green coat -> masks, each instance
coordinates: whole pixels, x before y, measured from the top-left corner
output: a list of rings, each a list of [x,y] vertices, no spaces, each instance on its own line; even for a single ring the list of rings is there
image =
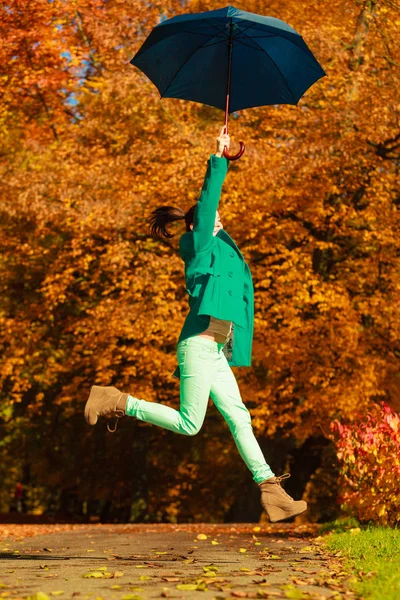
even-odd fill
[[[177,342],[198,334],[207,329],[210,321],[210,315],[218,319],[233,321],[233,338],[223,349],[230,366],[251,366],[251,361],[254,321],[254,292],[250,269],[232,238],[222,229],[213,237],[213,232],[222,186],[228,170],[228,161],[225,157],[220,158],[212,154],[208,162],[208,166],[200,197],[195,211],[193,231],[187,232],[181,236],[179,244],[179,254],[185,264],[185,273],[186,289],[189,295],[189,311]],[[172,376],[180,378],[180,370],[178,365]]]

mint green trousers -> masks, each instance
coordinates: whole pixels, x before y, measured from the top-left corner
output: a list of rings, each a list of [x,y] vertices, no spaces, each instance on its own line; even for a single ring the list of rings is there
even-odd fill
[[[180,342],[177,347],[177,358],[180,369],[180,409],[176,410],[166,405],[147,401],[129,396],[126,408],[126,414],[145,422],[153,424],[183,435],[192,436],[199,432],[204,422],[209,396],[226,421],[232,434],[240,455],[253,476],[253,479],[257,484],[274,475],[266,461],[253,432],[250,414],[242,400],[236,379],[222,350],[225,345],[202,337],[194,336]]]

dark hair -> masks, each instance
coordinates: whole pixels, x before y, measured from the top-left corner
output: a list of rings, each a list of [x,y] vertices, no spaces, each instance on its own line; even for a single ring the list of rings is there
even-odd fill
[[[174,234],[169,233],[166,229],[166,225],[175,221],[184,219],[186,224],[186,232],[190,231],[190,224],[192,224],[194,220],[194,214],[197,204],[195,204],[185,213],[182,209],[170,206],[162,206],[154,210],[148,218],[147,221],[150,225],[150,232],[152,237],[156,239],[169,238],[174,237]]]

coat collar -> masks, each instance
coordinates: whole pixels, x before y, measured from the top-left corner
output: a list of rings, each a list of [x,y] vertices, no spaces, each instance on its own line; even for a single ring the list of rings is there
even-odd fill
[[[239,249],[232,238],[230,236],[224,229],[220,229],[215,237],[219,238],[222,241],[228,244],[229,245],[243,258],[243,256]],[[182,235],[182,239],[186,236],[191,236],[193,235],[192,231],[189,231]]]
[[[238,252],[241,257],[242,255],[239,249],[233,240],[227,232],[223,229],[222,229],[217,233],[216,237],[217,237],[227,243]]]

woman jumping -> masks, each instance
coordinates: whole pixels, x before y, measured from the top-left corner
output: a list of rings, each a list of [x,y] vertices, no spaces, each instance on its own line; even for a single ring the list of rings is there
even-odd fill
[[[239,452],[261,491],[261,503],[271,522],[280,521],[303,513],[307,507],[306,501],[295,501],[282,489],[281,480],[290,477],[288,473],[276,477],[266,462],[252,429],[250,414],[242,400],[236,379],[230,366],[251,366],[254,313],[253,285],[250,269],[232,238],[223,229],[218,209],[222,186],[228,170],[229,162],[223,155],[224,147],[229,148],[230,140],[223,127],[217,141],[217,150],[210,157],[200,197],[197,203],[186,212],[179,208],[164,205],[152,212],[149,220],[152,236],[159,239],[173,237],[166,229],[167,224],[180,219],[185,219],[186,233],[180,237],[179,252],[185,264],[185,276],[190,308],[177,343],[177,367],[173,375],[180,380],[180,411],[166,405],[139,399],[110,386],[93,386],[84,412],[88,424],[95,425],[99,416],[116,420],[126,415],[180,434],[191,436],[197,434],[202,427],[210,397],[227,422]]]

